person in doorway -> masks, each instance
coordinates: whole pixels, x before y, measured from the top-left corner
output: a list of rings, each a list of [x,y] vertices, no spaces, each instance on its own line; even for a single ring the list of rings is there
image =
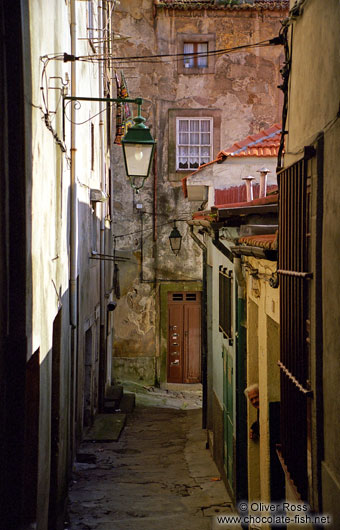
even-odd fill
[[[251,426],[249,435],[250,439],[254,440],[258,439],[260,435],[259,424],[259,387],[257,383],[249,386],[245,389],[244,393],[250,402],[257,410],[257,419]]]

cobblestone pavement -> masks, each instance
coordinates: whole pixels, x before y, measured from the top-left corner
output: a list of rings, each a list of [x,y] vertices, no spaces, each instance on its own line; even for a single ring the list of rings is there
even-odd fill
[[[72,530],[87,529],[108,530],[207,530],[215,527],[211,516],[235,511],[206,445],[206,433],[201,428],[200,400],[196,393],[189,397],[179,392],[159,391],[145,393],[137,396],[136,408],[127,418],[127,423],[118,442],[97,443],[89,442],[82,444],[80,450],[91,463],[77,463],[74,468],[72,484],[69,493],[69,521],[65,528]]]

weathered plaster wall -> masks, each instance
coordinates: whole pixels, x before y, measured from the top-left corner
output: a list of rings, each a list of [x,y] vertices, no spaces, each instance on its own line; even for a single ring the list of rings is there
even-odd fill
[[[90,188],[101,189],[99,146],[99,117],[90,123],[89,118],[98,112],[98,105],[83,103],[76,120],[87,122],[83,125],[76,126],[77,145],[76,160],[76,172],[78,207],[78,225],[79,323],[77,365],[72,365],[69,311],[70,209],[70,125],[66,118],[65,139],[67,154],[63,154],[42,119],[42,112],[50,112],[51,124],[59,139],[63,140],[62,117],[62,107],[60,97],[61,77],[66,84],[66,73],[71,79],[71,67],[60,60],[51,59],[46,67],[46,77],[41,78],[43,63],[40,58],[60,51],[70,51],[70,2],[44,2],[40,0],[29,5],[31,45],[32,94],[26,99],[32,107],[32,219],[27,219],[32,225],[32,282],[33,288],[32,311],[32,353],[39,350],[40,359],[39,455],[37,525],[43,530],[48,526],[51,443],[51,409],[53,372],[52,366],[53,350],[60,344],[60,370],[59,381],[60,403],[58,459],[56,500],[60,508],[65,496],[74,433],[71,419],[77,423],[78,439],[83,429],[83,401],[85,366],[85,331],[93,325],[91,380],[92,397],[91,410],[94,414],[97,407],[99,356],[99,262],[88,260],[94,244],[93,227],[95,223],[98,232],[97,250],[99,251],[99,218],[94,224],[90,198]],[[98,67],[84,62],[77,67],[77,96],[94,96],[98,94]],[[76,12],[78,37],[86,36],[87,20],[87,3],[76,2]],[[79,55],[87,55],[90,51],[88,40],[77,40],[77,51]],[[53,344],[53,324],[60,309],[62,313],[59,335],[55,337],[57,344]],[[74,395],[71,380],[71,373],[76,379],[77,399],[78,407],[73,418],[72,413]],[[94,126],[94,149],[91,161],[91,130]],[[45,102],[42,101],[41,85],[44,89]],[[100,206],[97,206],[96,217],[100,216]],[[53,86],[59,90],[46,89]]]
[[[50,452],[51,445],[50,432],[53,322],[62,304],[68,307],[68,257],[66,233],[69,221],[68,210],[68,193],[69,173],[65,159],[43,122],[41,111],[34,107],[32,114],[32,218],[27,221],[32,223],[32,245],[30,250],[32,258],[32,353],[39,349],[40,359],[39,453],[38,486],[38,523],[40,528],[47,528],[47,521],[49,496]],[[47,10],[41,1],[30,7],[32,93],[28,99],[37,106],[41,105],[41,78],[42,64],[40,57],[56,49],[69,49],[70,44],[69,34],[62,29],[68,26],[68,11],[65,5],[54,1]],[[63,313],[63,329],[61,338],[62,350],[59,379],[63,380],[60,407],[60,462],[62,479],[57,493],[59,497],[65,486],[65,464],[69,458],[68,429],[70,388],[69,384],[70,362],[67,352],[69,338],[68,313],[67,308]],[[63,76],[69,69],[60,62],[52,61],[47,72],[47,76]],[[50,110],[55,110],[60,95],[55,91],[51,91],[48,104]],[[61,114],[55,117],[54,126],[61,135]],[[38,29],[39,27],[39,39],[34,39]],[[55,27],[55,32],[51,32],[50,27]]]
[[[143,113],[157,142],[157,176],[155,185],[152,177],[137,198],[125,179],[120,146],[114,146],[112,159],[115,165],[113,175],[114,215],[114,232],[117,237],[116,250],[131,257],[131,263],[120,265],[121,279],[124,288],[115,313],[115,335],[113,355],[122,358],[154,357],[159,355],[156,335],[158,306],[157,285],[167,280],[184,282],[200,279],[202,270],[201,251],[187,234],[186,222],[179,222],[178,227],[183,236],[182,249],[178,259],[171,254],[168,239],[172,225],[167,223],[173,219],[188,219],[201,203],[189,203],[184,198],[179,181],[186,173],[173,171],[174,141],[172,136],[173,118],[177,109],[211,110],[215,113],[218,130],[214,131],[214,156],[219,149],[280,120],[281,95],[278,89],[281,47],[261,49],[218,57],[215,64],[215,73],[187,75],[178,72],[177,59],[169,58],[163,61],[126,62],[114,63],[124,71],[131,97],[144,96]],[[120,57],[178,53],[178,34],[185,33],[201,34],[212,33],[216,35],[216,49],[270,38],[278,34],[283,13],[272,11],[260,15],[256,12],[246,12],[242,15],[224,11],[189,11],[154,9],[152,0],[133,2],[122,0],[116,8],[114,16],[114,31],[128,38],[115,45],[114,54]],[[157,240],[152,230],[154,188],[157,195]],[[137,202],[143,204],[143,220],[134,206]]]
[[[331,0],[325,3],[321,0],[310,0],[305,6],[302,15],[294,23],[294,33],[288,121],[287,155],[285,157],[285,167],[301,157],[303,147],[312,144],[316,146],[315,140],[320,132],[324,131],[324,158],[319,160],[323,169],[323,175],[318,168],[313,170],[312,187],[312,235],[313,247],[311,260],[313,268],[322,254],[322,277],[318,278],[318,284],[312,282],[312,321],[311,332],[315,340],[316,328],[320,329],[318,310],[322,301],[323,347],[322,360],[323,388],[312,388],[317,392],[323,392],[323,421],[323,427],[324,449],[322,465],[322,492],[323,512],[333,514],[333,527],[337,528],[340,524],[339,500],[340,496],[340,464],[337,451],[340,420],[338,403],[334,398],[337,392],[340,373],[338,358],[340,343],[338,329],[340,297],[339,289],[334,288],[340,283],[339,258],[339,206],[340,202],[338,149],[340,133],[339,123],[336,119],[339,107],[340,73],[340,58],[339,54],[340,40],[339,30],[340,16],[340,4],[335,0]],[[316,359],[320,354],[320,347],[312,340],[311,355],[312,385],[315,385],[316,365]],[[316,422],[316,403],[313,399],[314,447],[317,447],[318,436],[315,430]],[[315,246],[316,235],[322,221],[322,248]],[[315,488],[313,500],[317,502],[317,492]],[[322,282],[322,300],[320,298],[320,282]],[[314,451],[314,465],[318,457]]]
[[[260,407],[260,437],[258,441],[248,440],[248,458],[249,500],[255,500],[260,499],[264,502],[270,502],[270,445],[269,422],[269,403],[280,401],[280,387],[279,368],[277,364],[279,357],[279,290],[271,287],[268,281],[270,277],[276,270],[276,262],[255,259],[250,257],[245,259],[245,268],[247,272],[247,297],[248,303],[247,328],[248,344],[248,384],[259,383]],[[256,410],[248,403],[248,427],[256,418]],[[255,276],[250,273],[255,269],[259,272]]]

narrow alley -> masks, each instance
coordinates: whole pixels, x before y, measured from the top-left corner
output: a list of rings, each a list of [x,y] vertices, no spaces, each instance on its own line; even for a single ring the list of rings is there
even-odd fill
[[[206,447],[206,431],[201,428],[200,396],[195,392],[155,391],[137,395],[135,411],[127,415],[127,422],[118,442],[83,442],[79,450],[91,463],[77,463],[74,468],[72,484],[69,495],[69,524],[65,527],[71,530],[81,529],[112,530],[175,530],[202,530],[215,528],[214,516],[234,511],[231,501],[210,454]]]
[[[287,530],[340,530],[339,386],[340,318],[340,0],[22,0],[0,2],[0,86],[2,109],[0,116],[0,475],[0,530],[227,530],[283,528]]]

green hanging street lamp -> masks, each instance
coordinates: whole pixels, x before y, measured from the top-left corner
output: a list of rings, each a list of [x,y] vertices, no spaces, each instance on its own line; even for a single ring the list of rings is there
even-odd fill
[[[131,187],[139,194],[139,191],[144,185],[146,179],[149,175],[153,158],[154,148],[156,143],[151,134],[149,127],[144,124],[145,120],[141,115],[141,109],[142,99],[136,100],[138,107],[138,115],[134,119],[135,124],[128,129],[125,135],[121,140],[123,149],[124,160],[126,172],[129,179]]]
[[[182,237],[179,231],[176,226],[176,221],[174,221],[174,226],[170,234],[169,238],[170,246],[172,251],[176,256],[179,254],[181,247]]]
[[[70,102],[93,101],[111,103],[133,103],[138,105],[138,115],[134,119],[134,125],[129,128],[122,140],[123,153],[126,172],[129,179],[131,187],[138,193],[144,185],[146,179],[150,173],[154,150],[156,142],[151,135],[149,127],[144,124],[145,120],[141,115],[141,107],[143,102],[142,98],[99,98],[76,96],[63,96],[63,137],[65,140],[65,119],[66,105]]]

